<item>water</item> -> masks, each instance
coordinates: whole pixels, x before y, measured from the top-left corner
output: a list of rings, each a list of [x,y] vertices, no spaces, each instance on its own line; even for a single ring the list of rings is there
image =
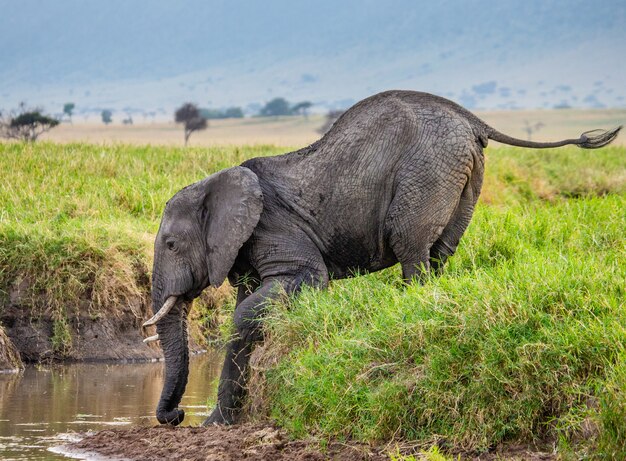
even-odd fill
[[[28,367],[22,374],[0,374],[0,460],[68,460],[64,456],[51,452],[47,448],[61,445],[79,433],[89,431],[136,425],[152,426],[158,424],[154,415],[163,382],[164,363],[126,364],[79,364],[45,367]],[[180,406],[186,411],[184,425],[199,425],[209,413],[207,404],[212,405],[215,400],[218,376],[223,358],[219,353],[209,352],[191,358],[189,382]]]

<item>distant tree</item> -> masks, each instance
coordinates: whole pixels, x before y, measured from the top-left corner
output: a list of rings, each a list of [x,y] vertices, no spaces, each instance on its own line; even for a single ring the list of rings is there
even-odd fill
[[[244,116],[243,110],[239,107],[231,107],[224,110],[217,109],[201,108],[199,110],[200,116],[208,120],[215,119],[243,118]]]
[[[526,119],[524,122],[525,125],[524,130],[527,134],[527,137],[530,142],[532,136],[532,132],[533,133],[539,130],[543,127],[545,126],[542,122],[538,122],[534,124],[531,125]]]
[[[303,115],[307,120],[308,118],[308,110],[311,106],[312,108],[313,103],[309,101],[302,101],[302,102],[295,104],[291,109],[292,114]]]
[[[290,109],[289,104],[285,98],[277,97],[266,103],[264,107],[261,109],[260,114],[262,116],[275,116],[288,115],[291,113]]]
[[[106,125],[110,124],[112,121],[112,112],[111,110],[105,109],[106,110],[102,110],[101,115],[102,122]]]
[[[324,123],[318,130],[319,134],[324,134],[329,131],[335,122],[344,112],[343,110],[331,110],[326,114],[326,118]]]
[[[222,116],[222,112],[216,109],[203,108],[199,108],[199,113],[201,117],[207,120],[224,118]]]
[[[133,119],[131,114],[129,112],[127,115],[127,118],[123,119],[122,122],[125,125],[133,125]]]
[[[243,118],[244,116],[243,110],[239,107],[233,107],[226,109],[224,112],[224,118]]]
[[[201,116],[199,109],[195,104],[189,103],[184,103],[175,113],[175,119],[176,123],[184,123],[184,145],[187,146],[190,135],[195,131],[203,130],[207,128],[208,124],[207,120]]]
[[[558,110],[566,109],[570,109],[573,107],[566,101],[561,101],[561,102],[555,105],[554,104],[554,109],[560,109]]]
[[[13,111],[5,116],[4,114],[0,113],[0,136],[10,139],[16,139],[30,142],[34,142],[43,133],[48,131],[60,123],[57,119],[42,114],[41,109],[35,108],[27,108],[25,103],[21,103],[17,111]]]
[[[63,112],[69,119],[70,123],[72,123],[72,118],[73,112],[75,108],[75,104],[70,102],[65,104],[64,103]]]

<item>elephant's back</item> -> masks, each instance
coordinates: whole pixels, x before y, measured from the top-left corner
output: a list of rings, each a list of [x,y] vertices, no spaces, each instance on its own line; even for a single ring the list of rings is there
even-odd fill
[[[472,126],[450,106],[434,96],[415,92],[387,92],[362,101],[346,112],[322,139],[301,150],[278,156],[252,159],[242,165],[253,169],[264,185],[271,214],[262,219],[268,220],[267,226],[282,225],[293,225],[305,230],[324,256],[329,270],[341,278],[353,270],[377,270],[396,261],[388,245],[384,223],[395,192],[404,176],[423,175],[441,177],[444,173],[435,169],[448,165],[453,174],[466,174],[468,161],[458,162],[454,158],[467,153],[458,143],[472,143]]]
[[[391,139],[414,142],[421,136],[434,130],[427,130],[434,127],[440,133],[450,132],[454,136],[465,136],[473,142],[486,133],[488,126],[471,112],[454,102],[442,97],[428,93],[406,90],[391,90],[376,94],[357,103],[343,114],[319,142],[323,145],[333,146],[346,141],[346,139],[358,142],[363,140],[370,141],[384,133]]]

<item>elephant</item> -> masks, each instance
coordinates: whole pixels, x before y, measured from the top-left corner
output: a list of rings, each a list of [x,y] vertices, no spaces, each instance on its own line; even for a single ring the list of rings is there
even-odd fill
[[[186,386],[189,368],[187,317],[191,303],[208,286],[218,287],[227,279],[237,292],[234,322],[236,333],[226,347],[226,355],[219,382],[217,405],[203,424],[232,424],[238,421],[246,394],[249,358],[255,344],[263,339],[262,322],[273,299],[283,294],[294,295],[305,285],[323,289],[332,280],[375,271],[400,263],[405,282],[419,281],[430,272],[439,273],[447,258],[453,255],[472,216],[483,183],[484,163],[483,150],[490,139],[509,145],[532,148],[551,148],[570,144],[585,148],[599,148],[613,141],[621,128],[584,132],[579,138],[552,142],[530,142],[502,134],[456,103],[428,93],[396,90],[380,93],[359,102],[345,112],[322,138],[303,149],[277,156],[254,158],[209,176],[180,190],[167,202],[155,241],[152,280],[152,307],[155,315],[143,325],[156,325],[157,335],[148,339],[159,339],[165,359],[165,380],[155,415],[161,424],[181,424],[185,412],[178,407]]]

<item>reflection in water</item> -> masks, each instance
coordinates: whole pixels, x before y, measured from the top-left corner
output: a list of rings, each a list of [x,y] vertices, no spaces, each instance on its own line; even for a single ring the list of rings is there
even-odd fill
[[[164,363],[147,363],[143,364],[76,364],[41,368],[28,367],[22,374],[0,374],[0,459],[68,459],[47,451],[47,447],[61,444],[60,440],[69,433],[103,429],[127,425],[158,425],[154,414],[162,386],[164,370]],[[223,357],[215,351],[191,358],[189,381],[181,405],[186,415],[183,425],[199,425],[208,414],[207,404],[212,405],[215,399],[217,379]]]

